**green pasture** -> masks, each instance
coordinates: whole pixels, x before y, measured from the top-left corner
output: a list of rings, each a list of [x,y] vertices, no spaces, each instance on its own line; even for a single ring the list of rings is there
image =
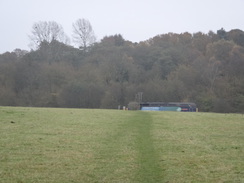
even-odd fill
[[[244,182],[244,116],[240,114],[189,113],[177,112],[122,111],[116,110],[82,109],[27,108],[15,107],[0,107],[0,183],[56,183],[105,182],[128,183],[132,182],[147,183],[166,182],[170,183],[195,182]]]

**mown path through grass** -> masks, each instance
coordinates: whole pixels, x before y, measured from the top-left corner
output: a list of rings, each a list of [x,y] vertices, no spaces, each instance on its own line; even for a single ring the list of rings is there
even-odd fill
[[[153,135],[152,128],[153,122],[151,117],[149,113],[142,113],[142,112],[135,117],[132,123],[133,124],[133,128],[137,129],[136,145],[138,153],[138,161],[139,165],[138,180],[140,180],[140,182],[161,182],[162,180],[161,170],[159,164],[160,161],[156,151],[155,151],[153,138],[152,135]]]
[[[151,117],[149,113],[141,112],[131,112],[129,118],[125,119],[118,127],[115,131],[115,133],[111,132],[112,134],[102,139],[102,143],[96,151],[95,158],[97,161],[94,174],[96,180],[99,176],[103,182],[111,182],[115,181],[126,182],[162,182],[162,172],[158,163],[160,162],[154,147],[152,135],[152,128],[153,122]],[[114,177],[115,174],[118,177]]]

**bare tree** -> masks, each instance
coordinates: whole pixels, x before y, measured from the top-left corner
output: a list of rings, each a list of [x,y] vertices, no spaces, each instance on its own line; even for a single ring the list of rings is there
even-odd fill
[[[55,40],[67,44],[69,43],[69,39],[64,32],[63,28],[61,25],[54,21],[48,21],[50,22],[45,21],[41,21],[37,23],[34,23],[32,28],[33,28],[31,32],[32,33],[29,37],[31,41],[30,47],[38,47],[41,43],[45,42],[50,43]]]
[[[78,43],[79,48],[85,50],[83,51],[87,51],[87,48],[93,44],[95,43],[96,39],[94,32],[90,23],[89,20],[83,19],[79,19],[74,23],[73,24],[73,40],[77,45]]]

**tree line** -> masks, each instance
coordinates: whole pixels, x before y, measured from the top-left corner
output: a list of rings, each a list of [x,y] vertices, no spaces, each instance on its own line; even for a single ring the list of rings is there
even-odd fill
[[[35,41],[36,49],[29,52],[19,49],[9,52],[0,55],[0,105],[15,106],[60,107],[87,108],[118,108],[118,106],[127,106],[129,102],[137,102],[137,92],[143,93],[142,101],[147,102],[195,102],[201,111],[226,112],[244,112],[244,31],[237,29],[227,32],[222,28],[215,33],[211,31],[206,34],[199,32],[191,34],[187,32],[179,34],[173,33],[161,34],[147,40],[136,43],[126,40],[119,34],[106,36],[98,42],[95,41],[95,35],[88,20],[80,19],[73,26],[74,33],[73,38],[78,44],[79,49],[69,45],[66,37],[60,26],[53,26],[47,22],[40,22],[33,26],[31,41]],[[49,32],[53,29],[56,34]]]

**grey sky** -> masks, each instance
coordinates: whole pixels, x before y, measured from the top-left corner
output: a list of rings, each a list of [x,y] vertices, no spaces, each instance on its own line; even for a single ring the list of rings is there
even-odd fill
[[[72,31],[72,25],[77,19],[82,18],[88,19],[92,25],[98,40],[107,35],[121,34],[127,40],[137,42],[146,40],[160,34],[171,32],[178,33],[187,32],[192,33],[200,31],[206,33],[210,30],[215,32],[222,27],[227,31],[238,28],[244,31],[244,13],[243,9],[244,5],[244,0],[154,0],[65,0],[0,0],[0,22],[1,26],[0,33],[0,53],[8,51],[12,51],[16,48],[29,50],[28,44],[30,43],[28,36],[31,32],[32,26],[34,22],[43,21],[55,21],[63,26],[65,32],[71,39]]]

